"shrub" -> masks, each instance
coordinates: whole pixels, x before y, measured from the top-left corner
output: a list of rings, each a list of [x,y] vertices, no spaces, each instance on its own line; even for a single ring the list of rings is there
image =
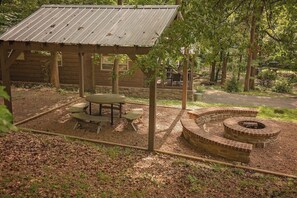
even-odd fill
[[[6,107],[5,105],[0,105],[0,133],[3,132],[8,132],[10,130],[17,130],[17,129],[12,123],[13,119],[12,115]],[[4,91],[4,87],[2,86],[0,86],[0,99],[5,98],[5,99],[9,99],[9,98],[8,94]]]
[[[288,81],[290,83],[297,83],[297,74],[291,74],[290,76],[289,74]]]
[[[198,86],[196,86],[195,91],[196,89],[196,93],[204,93],[205,91],[205,87],[202,85]]]
[[[261,85],[268,88],[272,87],[274,79],[275,81],[277,77],[277,76],[276,72],[275,72],[271,70],[264,70],[260,72],[257,76],[258,80],[259,78],[260,84]]]
[[[283,78],[279,79],[281,80],[277,80],[273,88],[272,87],[272,91],[279,93],[291,93],[293,88],[289,82],[289,81]]]
[[[237,80],[234,76],[229,80],[227,81],[225,87],[225,91],[230,92],[239,92],[240,90],[240,84],[238,80],[237,82]]]

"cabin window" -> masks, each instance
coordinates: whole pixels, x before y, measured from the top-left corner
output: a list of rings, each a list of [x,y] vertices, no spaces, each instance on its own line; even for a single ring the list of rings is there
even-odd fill
[[[101,70],[106,71],[111,71],[113,70],[114,60],[115,59],[114,56],[110,55],[101,55]],[[119,71],[124,71],[128,70],[128,58],[125,56],[119,58]]]
[[[21,52],[17,58],[15,59],[18,60],[25,60],[25,56],[24,52]]]

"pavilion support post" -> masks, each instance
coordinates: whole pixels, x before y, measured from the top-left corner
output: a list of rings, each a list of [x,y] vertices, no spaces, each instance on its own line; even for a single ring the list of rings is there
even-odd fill
[[[95,65],[92,60],[91,64],[91,68],[92,82],[92,92],[96,92],[96,72]]]
[[[154,151],[154,147],[156,126],[156,95],[157,86],[156,79],[154,76],[153,78],[150,82],[149,95],[149,126],[148,143],[148,150],[150,151]]]
[[[84,58],[84,53],[80,53],[78,54],[79,58],[79,64],[80,62],[79,72],[79,95],[80,97],[84,97],[84,60],[83,56]]]
[[[185,49],[185,53],[186,59],[184,60],[183,69],[183,82],[182,99],[182,109],[185,110],[186,108],[187,100],[187,96],[188,80],[188,69],[189,61],[189,57],[187,49]]]
[[[8,55],[8,50],[2,46],[1,45],[0,52],[1,67],[2,73],[2,79],[3,85],[5,88],[5,90],[10,97],[10,100],[8,100],[4,99],[4,103],[8,110],[12,113],[13,113],[12,108],[12,99],[11,90],[10,73],[10,68],[8,64],[7,65]]]
[[[112,93],[117,94],[119,93],[119,59],[117,58],[115,58],[114,62],[112,77]]]
[[[58,89],[59,88],[60,88],[59,72],[58,63],[58,56],[57,52],[53,51],[51,52],[50,63],[50,81],[52,85]]]

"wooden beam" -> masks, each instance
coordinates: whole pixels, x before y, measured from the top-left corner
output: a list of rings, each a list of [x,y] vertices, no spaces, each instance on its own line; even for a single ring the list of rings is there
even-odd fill
[[[156,126],[156,94],[157,86],[156,79],[155,77],[150,81],[149,104],[149,126],[148,143],[148,150],[150,151],[154,151],[154,147]]]
[[[114,64],[112,74],[112,93],[117,94],[119,93],[119,58],[115,58],[114,60]]]
[[[134,62],[137,58],[136,54],[127,54],[130,59]]]
[[[0,56],[2,75],[2,79],[3,85],[5,88],[5,90],[10,97],[10,100],[8,100],[4,99],[4,103],[8,110],[12,113],[13,113],[12,108],[12,99],[11,90],[10,73],[10,69],[9,65],[7,65],[8,54],[8,50],[5,47],[1,46],[0,51]]]
[[[189,57],[187,49],[185,49],[185,53],[186,59],[184,60],[183,67],[183,82],[182,99],[182,109],[185,110],[187,105],[186,106],[187,102],[187,95],[188,79],[188,71]]]
[[[82,53],[78,53],[80,66],[79,69],[79,95],[80,97],[84,97],[84,63],[83,58],[84,54]]]
[[[16,59],[21,53],[23,51],[19,50],[13,50],[6,61],[6,65],[9,67],[13,64]]]
[[[151,47],[141,47],[135,46],[131,47],[117,46],[108,46],[92,45],[88,44],[84,45],[72,44],[55,44],[51,43],[25,42],[20,42],[16,41],[12,42],[8,42],[4,41],[2,45],[7,45],[9,50],[10,49],[14,49],[24,51],[29,50],[50,51],[72,52],[74,53],[81,52],[88,53],[109,54],[146,54],[150,51]]]
[[[52,51],[51,53],[50,62],[50,80],[51,84],[57,88],[57,89],[60,88],[59,74],[58,61],[58,53],[56,51]]]

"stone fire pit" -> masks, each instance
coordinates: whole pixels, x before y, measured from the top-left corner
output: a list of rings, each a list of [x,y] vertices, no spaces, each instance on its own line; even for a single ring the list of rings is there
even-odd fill
[[[223,121],[224,129],[224,135],[226,138],[242,142],[249,143],[253,144],[255,147],[259,147],[264,148],[266,144],[267,144],[275,140],[280,132],[280,129],[277,124],[273,123],[273,121],[270,121],[256,118],[248,117],[232,117],[234,118],[229,118]]]

